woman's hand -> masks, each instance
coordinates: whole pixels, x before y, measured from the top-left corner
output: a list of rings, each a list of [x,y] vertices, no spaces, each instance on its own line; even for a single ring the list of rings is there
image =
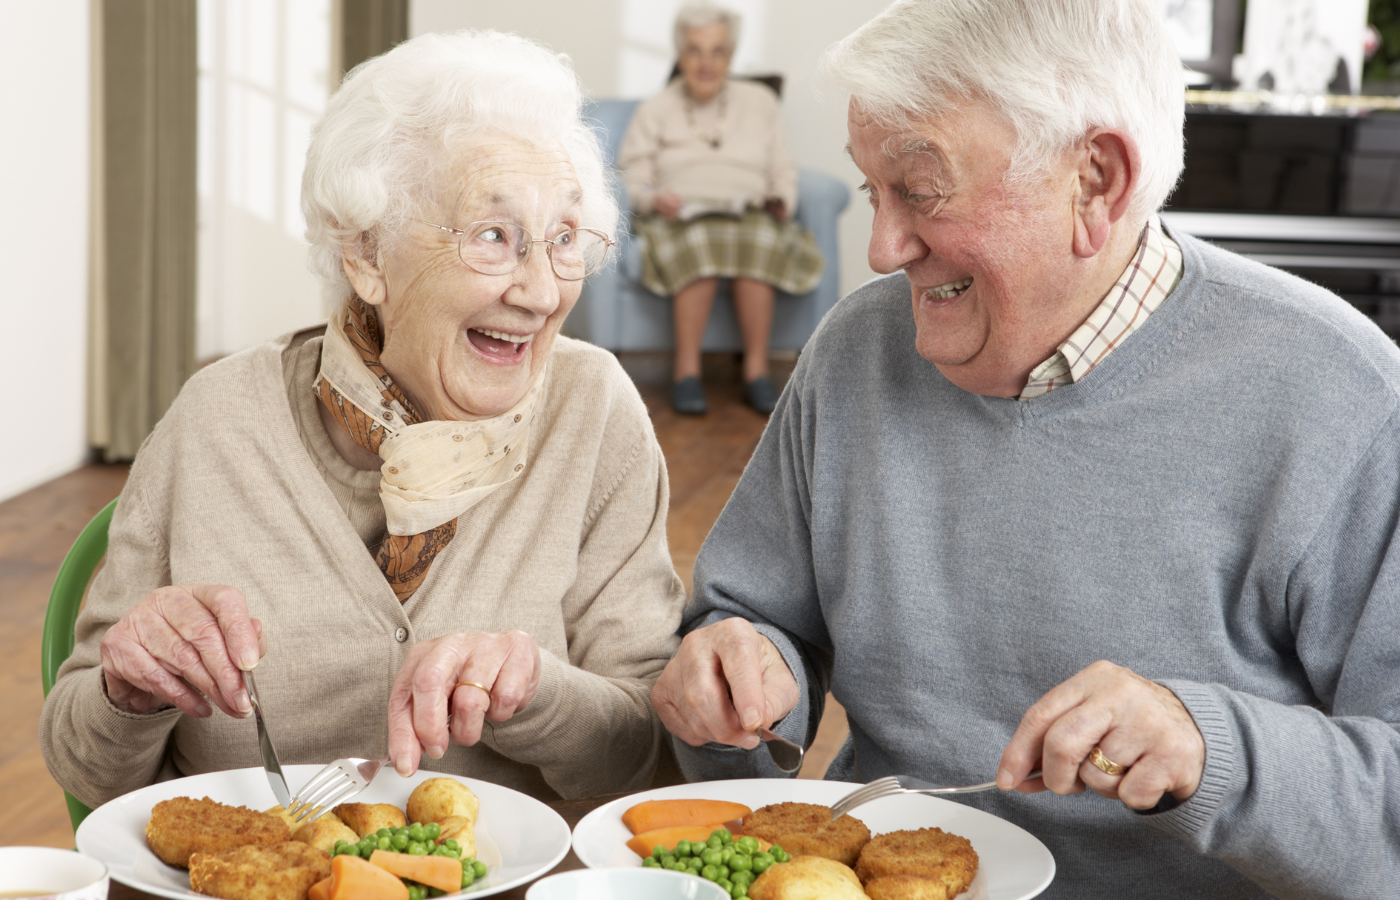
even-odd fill
[[[766,198],[763,209],[778,222],[785,222],[788,217],[788,212],[786,204],[782,198],[774,197]]]
[[[423,753],[436,760],[446,752],[450,740],[467,747],[479,742],[485,718],[502,723],[526,707],[537,693],[541,674],[541,660],[538,646],[530,635],[519,630],[502,633],[452,634],[414,645],[395,680],[389,703],[389,754],[400,774],[407,776],[416,771]],[[486,689],[463,683],[473,681]]]
[[[653,206],[656,212],[669,221],[675,221],[678,217],[684,201],[680,195],[670,190],[664,190],[654,195]]]
[[[731,617],[686,635],[678,653],[667,665],[652,690],[652,701],[664,725],[674,735],[694,747],[711,741],[751,749],[760,741],[754,732],[761,726],[770,727],[794,708],[799,700],[797,683],[776,647],[744,618]]]
[[[1205,762],[1205,741],[1187,709],[1170,690],[1112,663],[1100,660],[1048,692],[1028,710],[1002,756],[997,781],[999,788],[1033,792],[1049,789],[1058,794],[1078,793],[1088,787],[1111,799],[1118,799],[1135,810],[1155,808],[1165,792],[1184,802],[1199,786]],[[1096,746],[1106,759],[1128,770],[1121,775],[1108,775],[1088,759]],[[1020,783],[1038,763],[1044,774],[1041,779]]]
[[[252,669],[266,651],[260,622],[249,617],[245,597],[233,586],[199,585],[163,587],[151,593],[107,631],[100,643],[100,659],[109,698],[118,709],[142,715],[173,705],[189,716],[211,716],[210,699],[229,716],[245,717],[252,708],[240,671]]]

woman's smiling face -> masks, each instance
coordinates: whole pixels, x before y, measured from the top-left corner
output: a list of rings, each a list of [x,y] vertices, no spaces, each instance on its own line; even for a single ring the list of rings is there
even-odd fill
[[[458,420],[502,414],[521,400],[536,373],[542,370],[565,317],[578,299],[582,283],[557,279],[544,246],[534,244],[527,260],[507,275],[484,275],[466,266],[459,257],[457,237],[424,224],[412,223],[408,234],[372,261],[346,256],[345,268],[360,297],[376,307],[385,333],[381,362],[426,420]],[[499,137],[474,145],[461,154],[451,173],[451,190],[423,212],[424,220],[461,229],[473,222],[495,221],[522,226],[536,240],[552,240],[565,230],[580,227],[581,189],[570,159],[561,147],[540,147],[515,138]]]

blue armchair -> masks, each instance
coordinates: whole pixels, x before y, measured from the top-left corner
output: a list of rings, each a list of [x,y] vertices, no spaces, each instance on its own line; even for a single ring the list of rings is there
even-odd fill
[[[620,235],[612,262],[586,282],[578,303],[564,325],[565,333],[614,351],[645,351],[668,350],[673,346],[672,308],[669,299],[652,293],[641,284],[642,260],[636,240],[625,230]],[[827,265],[815,290],[800,296],[777,291],[770,347],[782,350],[800,350],[822,317],[839,297],[838,218],[849,202],[849,188],[836,178],[816,171],[800,170],[796,220],[814,233]],[[702,345],[706,352],[742,351],[742,342],[727,284],[721,285]],[[593,103],[585,113],[604,127],[606,164],[614,166],[618,148],[639,100],[606,100]],[[614,179],[621,207],[628,209],[626,189],[620,176]]]

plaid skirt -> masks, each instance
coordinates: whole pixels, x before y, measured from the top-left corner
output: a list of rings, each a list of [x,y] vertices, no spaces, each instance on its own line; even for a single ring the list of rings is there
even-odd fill
[[[805,294],[816,287],[824,268],[824,261],[813,234],[791,219],[781,223],[760,209],[751,209],[741,218],[717,215],[703,216],[686,222],[671,222],[655,214],[635,218],[634,233],[640,239],[643,264],[642,281],[650,291],[670,297],[697,279],[709,277],[744,277],[762,281],[791,294]]]

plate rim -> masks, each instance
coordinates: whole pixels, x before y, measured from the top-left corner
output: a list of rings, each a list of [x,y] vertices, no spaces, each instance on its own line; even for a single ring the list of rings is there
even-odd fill
[[[789,786],[803,779],[775,778],[761,778],[749,779],[740,778],[705,781],[660,787],[616,799],[586,814],[572,830],[571,846],[576,856],[586,868],[620,868],[616,866],[590,863],[580,851],[580,833],[585,827],[601,820],[624,802],[638,803],[651,798],[658,794],[670,793],[678,789],[702,785],[711,786],[733,786],[738,790],[758,784],[785,785]],[[1018,831],[1037,845],[1043,852],[1049,864],[1048,870],[1038,884],[1028,893],[1018,895],[1014,900],[1028,900],[1041,894],[1049,887],[1058,871],[1058,865],[1052,852],[1038,837],[1014,822],[986,811],[942,798],[924,796],[922,799],[950,805],[979,815],[986,816]],[[863,787],[862,783],[820,779],[813,780],[813,784],[838,785],[853,789]]]
[[[77,850],[102,862],[107,867],[110,880],[147,893],[175,900],[205,900],[205,896],[190,890],[179,890],[124,877],[117,872],[112,861],[83,846],[85,831],[89,840],[101,821],[88,829],[89,824],[105,809],[131,804],[139,794],[158,789],[164,794],[172,784],[214,776],[254,777],[263,775],[264,769],[258,765],[236,769],[221,770],[182,777],[152,784],[118,796],[96,808],[80,823],[74,839]],[[487,793],[503,791],[536,806],[567,839],[561,841],[559,846],[550,851],[550,862],[535,871],[481,890],[460,891],[446,895],[442,899],[486,897],[503,892],[546,876],[564,859],[572,848],[572,831],[562,815],[538,799],[506,786],[449,772],[437,772],[420,767],[415,776],[448,777],[458,780],[480,794],[476,787],[483,784]],[[324,767],[312,764],[285,765],[284,770],[288,775],[304,775],[307,779]],[[120,860],[128,865],[134,860]]]

